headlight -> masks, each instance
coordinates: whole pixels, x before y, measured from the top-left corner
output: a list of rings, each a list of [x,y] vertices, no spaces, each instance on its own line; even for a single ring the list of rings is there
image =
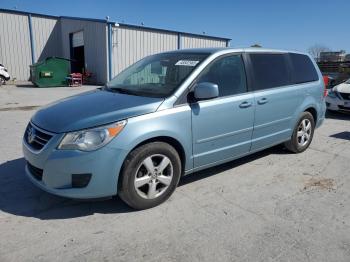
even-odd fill
[[[61,142],[58,147],[58,149],[76,150],[87,151],[92,151],[98,149],[102,147],[108,143],[122,131],[127,122],[125,119],[124,121],[120,121],[116,123],[105,126],[73,132],[66,134]]]
[[[328,96],[332,98],[336,98],[336,94],[331,88],[328,93]]]

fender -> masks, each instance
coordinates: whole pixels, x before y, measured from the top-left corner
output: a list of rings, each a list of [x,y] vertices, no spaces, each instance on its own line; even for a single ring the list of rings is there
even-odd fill
[[[300,106],[295,112],[292,117],[291,122],[291,126],[294,126],[294,129],[297,124],[301,114],[308,109],[311,108],[315,109],[316,113],[317,111],[317,116],[319,116],[319,108],[318,104],[316,100],[313,96],[309,95],[307,95],[304,100]],[[315,125],[318,120],[319,117],[316,118]]]
[[[114,147],[126,150],[129,152],[138,145],[147,140],[159,137],[167,137],[176,140],[183,148],[185,155],[185,170],[193,169],[192,146],[192,137],[191,114],[191,108],[187,105],[181,106],[144,115],[135,117],[128,119],[128,123],[118,137],[111,142]]]

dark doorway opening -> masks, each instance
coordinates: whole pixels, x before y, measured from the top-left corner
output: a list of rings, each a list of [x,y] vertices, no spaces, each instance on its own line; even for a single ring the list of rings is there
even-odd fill
[[[77,41],[76,38],[76,34],[78,33],[71,33],[70,36],[70,46],[71,66],[71,72],[74,73],[84,73],[85,69],[85,57],[84,46],[82,41]]]
[[[78,47],[74,47],[73,49],[73,53],[71,59],[73,60],[71,63],[72,72],[77,73],[77,72],[82,73],[84,72],[85,65],[84,46],[80,46]]]

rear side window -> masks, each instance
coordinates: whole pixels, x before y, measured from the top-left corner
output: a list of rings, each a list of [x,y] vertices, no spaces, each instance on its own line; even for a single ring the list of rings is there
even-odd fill
[[[253,71],[254,85],[254,89],[257,90],[267,89],[277,87],[288,85],[291,83],[288,68],[286,56],[285,54],[262,54],[250,54],[250,58]]]
[[[312,62],[308,56],[302,54],[298,54],[290,53],[291,62],[293,71],[293,82],[296,84],[308,82],[317,81],[319,78],[316,70],[313,63]]]

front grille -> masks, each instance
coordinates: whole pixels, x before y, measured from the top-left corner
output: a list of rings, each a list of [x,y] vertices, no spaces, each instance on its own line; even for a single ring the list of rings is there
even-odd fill
[[[40,130],[30,123],[29,123],[26,129],[24,136],[24,138],[26,142],[32,149],[37,150],[41,150],[48,142],[52,137],[52,135],[41,130]]]
[[[42,179],[43,174],[43,170],[34,166],[28,162],[27,163],[27,167],[30,173],[36,180],[41,181]]]
[[[343,93],[339,92],[340,96],[344,99],[346,100],[350,100],[350,93]]]

